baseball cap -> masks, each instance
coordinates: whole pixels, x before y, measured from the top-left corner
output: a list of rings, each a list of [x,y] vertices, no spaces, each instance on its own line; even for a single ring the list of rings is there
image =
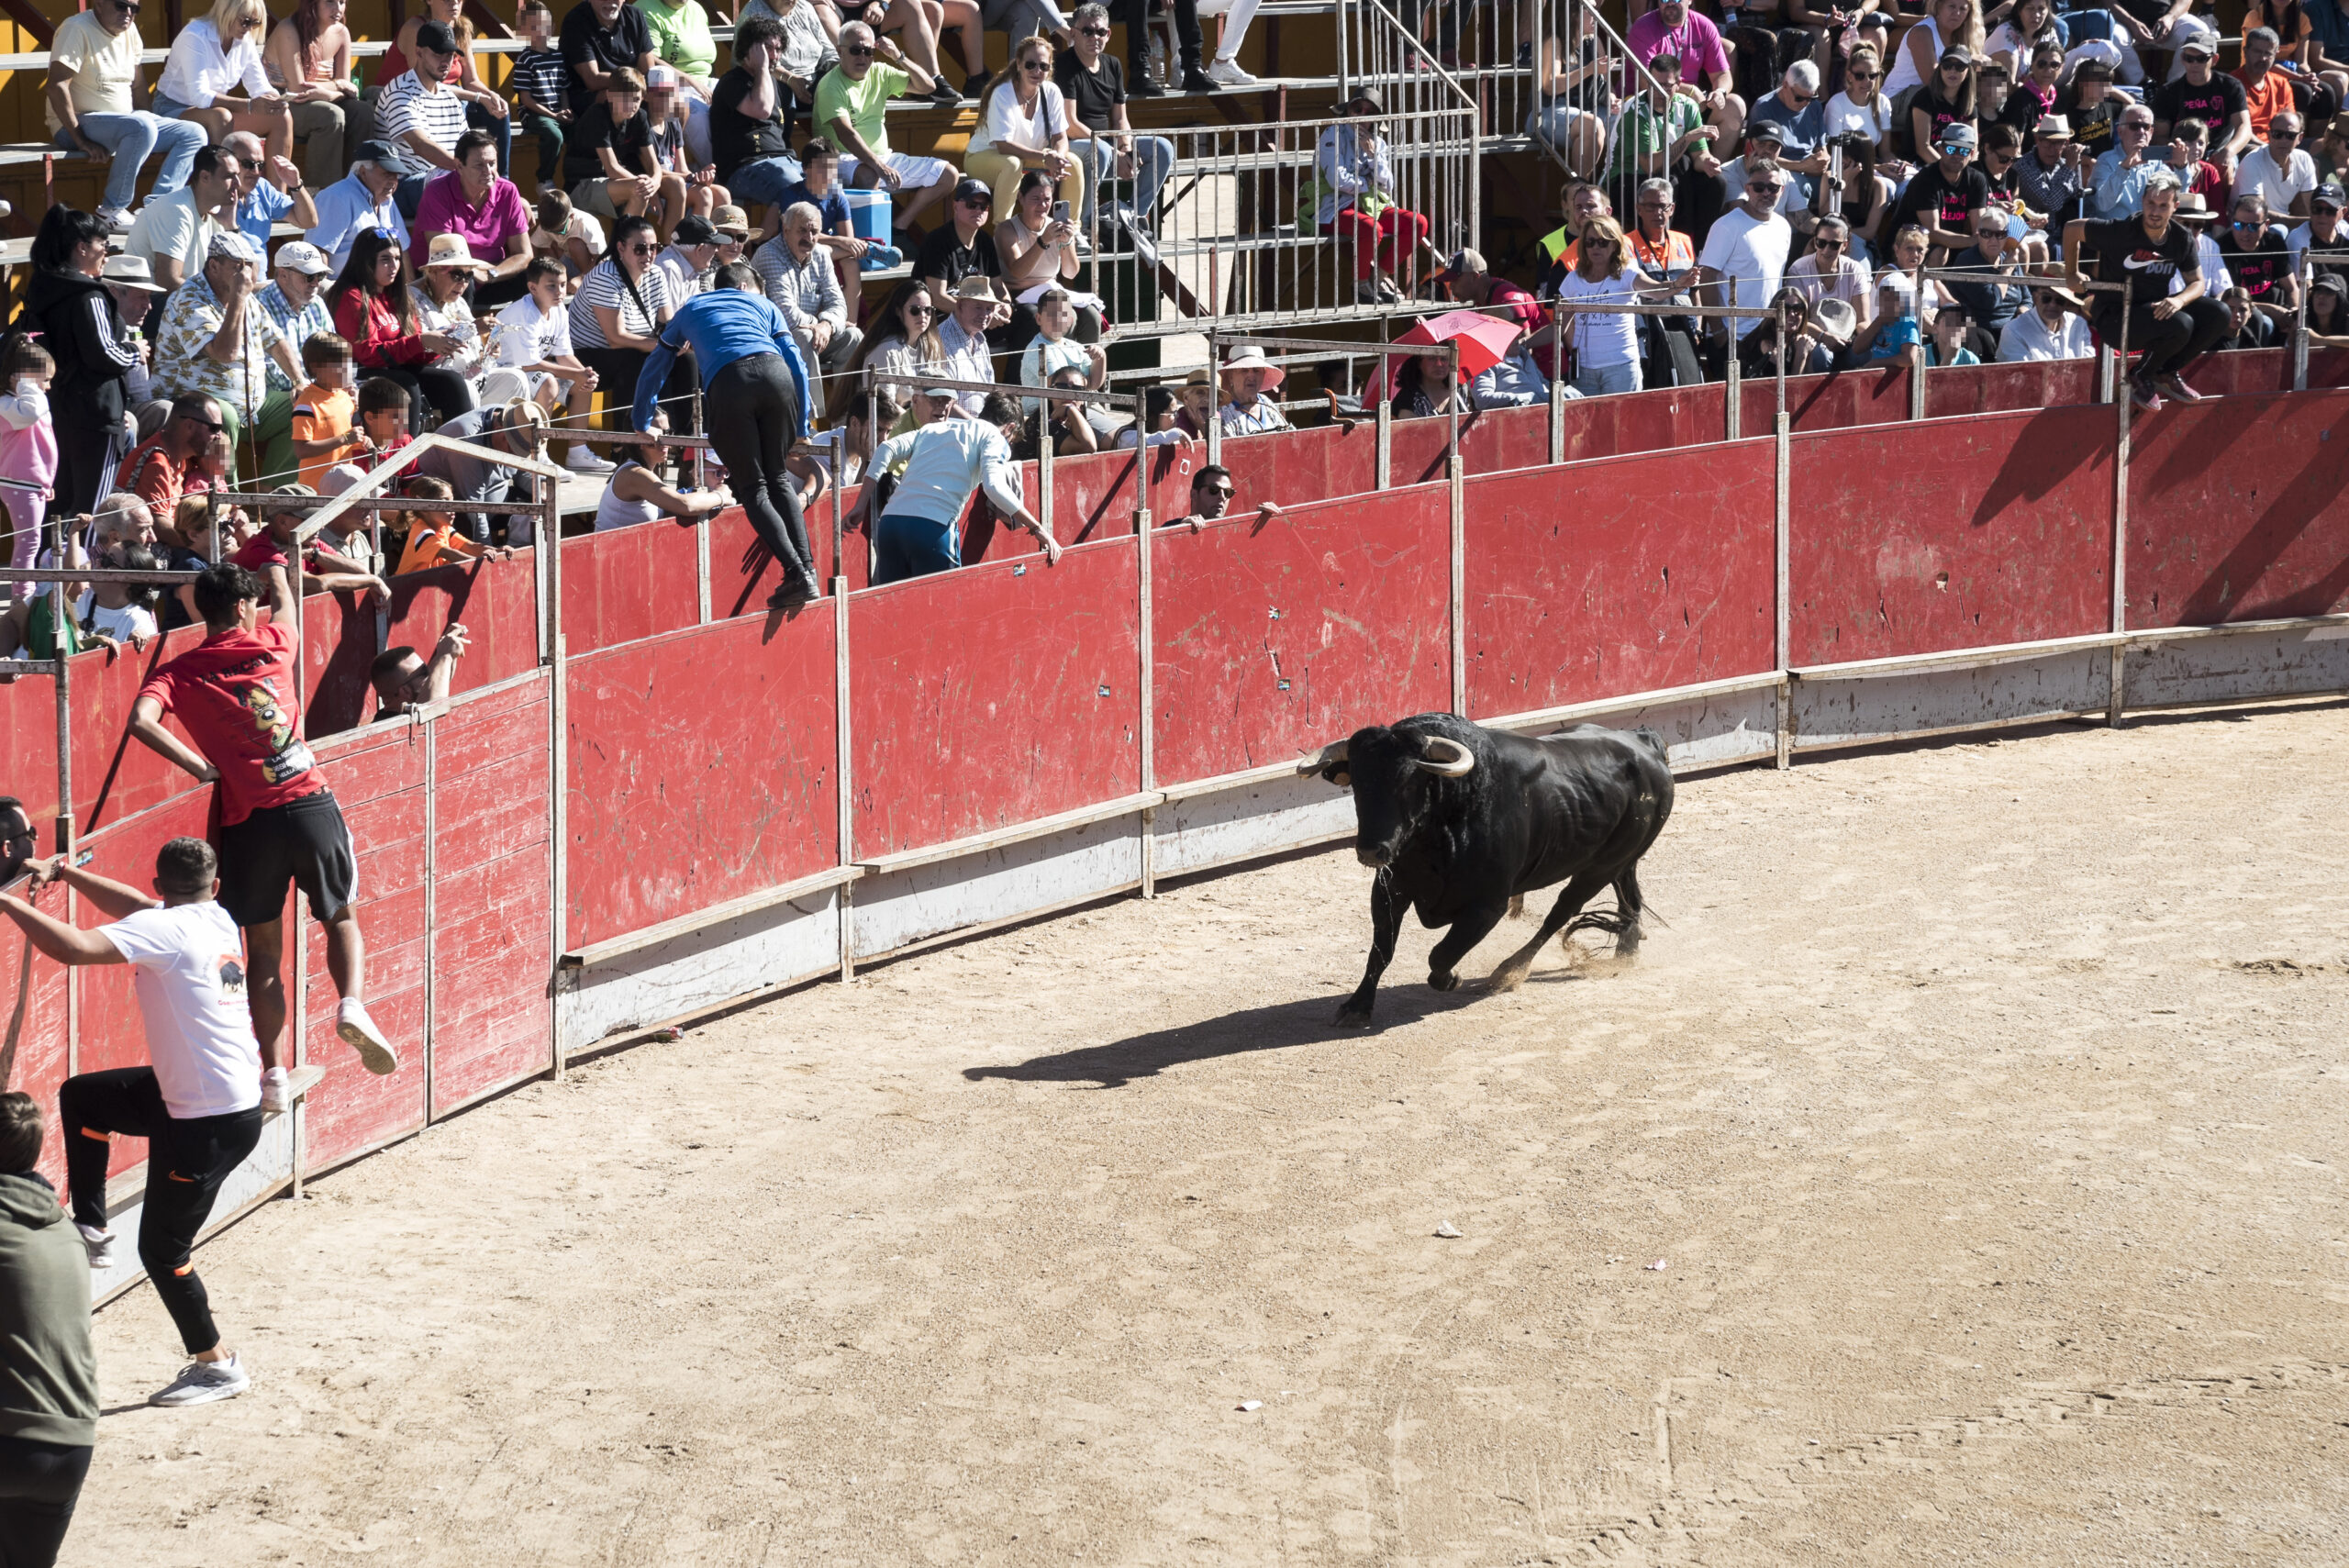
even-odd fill
[[[2214,58],[2217,51],[2215,42],[2209,35],[2198,32],[2189,36],[2179,44],[2177,51],[2181,56],[2197,56],[2206,59]]]
[[[678,220],[673,232],[672,242],[682,247],[712,244],[718,242],[718,231],[710,221],[697,215],[688,214]]]
[[[279,269],[291,269],[310,276],[324,276],[331,270],[327,258],[317,248],[301,240],[293,240],[282,246],[273,260],[273,266]]]
[[[1960,122],[1954,121],[1943,128],[1938,144],[1944,148],[1953,148],[1969,151],[1976,150],[1977,144],[1976,133],[1972,126]]]
[[[2339,182],[2328,180],[2320,183],[2310,195],[2310,204],[2312,207],[2319,205],[2328,206],[2337,211],[2349,206],[2349,199],[2344,199],[2344,189]]]
[[[1785,131],[1782,126],[1772,121],[1761,120],[1749,123],[1745,131],[1750,141],[1766,141],[1783,146],[1785,141]]]
[[[359,143],[351,151],[352,163],[364,162],[384,165],[394,162],[397,155],[390,143],[378,139],[372,139]]]
[[[231,259],[250,263],[258,260],[254,248],[243,233],[234,229],[217,232],[210,241],[206,255],[207,260]]]
[[[416,48],[448,55],[456,51],[457,46],[453,32],[447,25],[437,20],[428,18],[419,24],[415,39]]]
[[[983,201],[992,204],[993,191],[989,185],[980,180],[966,177],[958,182],[953,192],[954,199],[963,202]]]
[[[1434,281],[1449,283],[1472,273],[1482,274],[1488,271],[1486,261],[1480,252],[1472,248],[1464,247],[1452,254],[1443,269],[1436,274]]]

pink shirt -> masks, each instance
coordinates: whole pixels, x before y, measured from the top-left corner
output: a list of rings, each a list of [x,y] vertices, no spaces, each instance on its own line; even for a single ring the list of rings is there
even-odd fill
[[[58,473],[59,451],[46,395],[35,390],[21,397],[12,394],[0,397],[0,476],[51,488]],[[17,515],[25,515],[22,503],[31,503],[29,516],[40,516],[39,499],[23,492],[0,492],[0,497],[18,504]]]
[[[1650,10],[1632,23],[1625,38],[1631,53],[1644,65],[1660,52],[1673,53],[1680,60],[1682,79],[1693,85],[1703,84],[1709,77],[1731,71],[1730,57],[1717,28],[1709,19],[1691,9],[1680,28],[1667,29],[1659,8]]]
[[[495,264],[507,260],[510,237],[528,235],[530,218],[518,187],[507,178],[495,178],[479,208],[467,204],[461,177],[455,171],[443,171],[427,183],[409,229],[417,239],[415,265],[422,266],[425,236],[450,231],[463,237],[474,260]]]

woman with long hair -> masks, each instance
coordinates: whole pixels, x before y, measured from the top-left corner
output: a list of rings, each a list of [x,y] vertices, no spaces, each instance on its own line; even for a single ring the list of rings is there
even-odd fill
[[[1974,124],[1977,110],[1976,75],[1970,57],[1954,49],[1943,54],[1932,78],[1920,87],[1909,102],[1909,123],[1912,144],[1920,165],[1933,162],[1943,129],[1954,123]]]
[[[95,217],[61,204],[48,209],[31,248],[32,273],[20,326],[38,332],[57,365],[49,394],[52,406],[73,416],[55,421],[59,451],[54,502],[61,515],[94,513],[101,496],[114,488],[117,463],[137,439],[127,411],[126,377],[139,362],[112,294],[101,280],[108,251],[108,229]]]
[[[457,351],[461,345],[448,335],[428,330],[417,309],[402,241],[381,229],[367,229],[357,236],[343,269],[328,290],[328,299],[337,330],[351,345],[362,380],[380,375],[395,381],[408,392],[417,433],[424,433],[475,406],[472,386],[462,374],[431,365],[431,360]],[[424,411],[427,404],[439,413],[428,424]]]
[[[304,183],[317,191],[339,181],[349,169],[344,155],[350,116],[358,103],[358,88],[351,73],[351,38],[345,22],[348,0],[302,0],[295,9],[271,31],[263,54],[263,69],[271,83],[289,104],[292,134],[305,139]]]
[[[851,363],[847,373],[837,377],[831,416],[838,419],[850,408],[863,409],[865,391],[860,371],[869,369],[878,373],[912,375],[946,373],[945,350],[936,329],[941,316],[925,284],[916,277],[901,281],[889,297],[874,331],[868,334]],[[880,388],[883,395],[902,406],[909,402],[915,388],[894,384]]]
[[[625,428],[640,373],[656,344],[656,336],[680,303],[671,294],[669,272],[654,264],[655,226],[650,218],[640,215],[621,217],[613,225],[609,251],[584,278],[568,308],[574,351],[582,362],[596,373],[600,386],[612,389],[607,417]],[[692,354],[681,351],[661,395],[661,406],[669,414],[671,429],[684,431],[691,428],[688,413],[692,394],[699,384]],[[609,467],[574,445],[568,463],[583,471],[604,472]]]
[[[987,183],[993,191],[992,221],[1002,225],[1026,185],[1024,174],[1039,170],[1057,183],[1072,215],[1084,210],[1084,166],[1070,149],[1071,116],[1059,86],[1052,81],[1053,50],[1049,39],[1033,35],[1018,42],[1007,74],[985,90],[977,128],[973,132],[963,164],[971,176]]]
[[[1636,391],[1642,389],[1637,317],[1628,313],[1572,313],[1568,339],[1574,351],[1572,385],[1585,397]],[[1580,233],[1576,264],[1564,274],[1556,293],[1562,318],[1576,305],[1624,305],[1641,302],[1645,290],[1642,271],[1627,265],[1625,232],[1611,216],[1600,215],[1586,220]]]
[[[436,20],[450,28],[459,46],[442,80],[464,105],[467,125],[488,132],[497,143],[499,173],[509,172],[512,123],[506,99],[484,83],[473,55],[474,29],[464,13],[463,0],[427,0],[424,15],[407,17],[386,50],[374,79],[387,83],[411,70],[417,31],[424,20]]]
[[[149,106],[155,115],[198,124],[216,146],[235,130],[250,131],[260,137],[271,156],[288,156],[292,150],[293,132],[288,102],[270,81],[262,59],[262,44],[269,17],[262,0],[217,0],[208,14],[187,24],[173,40]]]
[[[2068,48],[2068,28],[2060,16],[2056,15],[2054,0],[2018,0],[2013,11],[1987,39],[1987,50],[1992,58],[2008,68],[2012,77],[2019,81],[2028,72],[2030,59],[2041,45],[2053,42],[2060,51]]]
[[[1927,16],[1914,23],[1901,38],[1882,91],[1893,97],[1932,80],[1937,61],[1952,49],[1962,49],[1973,56],[1983,52],[1984,30],[1979,0],[1935,0]]]
[[[1070,287],[1079,270],[1076,244],[1077,229],[1073,218],[1052,216],[1053,186],[1049,172],[1037,168],[1020,175],[1014,209],[996,223],[993,238],[1004,270],[1003,280],[1016,305],[1010,333],[1012,347],[1022,348],[1035,334],[1034,306],[1047,289],[1059,288],[1067,292],[1079,317],[1072,336],[1080,343],[1098,342],[1105,324],[1101,301],[1097,295]]]
[[[1876,161],[1890,159],[1895,118],[1890,98],[1882,92],[1883,71],[1877,50],[1870,44],[1854,45],[1846,61],[1842,86],[1823,104],[1821,125],[1822,139],[1855,133],[1865,134],[1871,143]]]

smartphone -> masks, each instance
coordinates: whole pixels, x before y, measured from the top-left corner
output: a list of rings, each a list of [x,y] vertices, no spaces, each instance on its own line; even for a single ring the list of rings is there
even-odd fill
[[[1065,200],[1053,203],[1051,211],[1051,219],[1054,222],[1067,222],[1070,216],[1070,206]]]

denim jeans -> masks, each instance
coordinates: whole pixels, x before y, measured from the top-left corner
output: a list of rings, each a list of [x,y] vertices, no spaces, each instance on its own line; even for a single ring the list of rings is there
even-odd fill
[[[1586,397],[1642,391],[1641,366],[1635,358],[1617,365],[1586,366],[1578,370],[1572,381],[1574,388]]]
[[[1163,137],[1138,134],[1133,137],[1134,173],[1134,210],[1146,223],[1152,217],[1157,196],[1171,172],[1176,153],[1173,142]],[[1090,150],[1093,178],[1086,184],[1085,209],[1079,221],[1089,230],[1093,223],[1095,196],[1104,183],[1115,177],[1116,149],[1107,138],[1097,135],[1078,145]]]
[[[746,209],[780,203],[785,188],[801,181],[805,174],[797,160],[780,155],[741,162],[724,182],[735,202]]]
[[[108,208],[128,210],[138,204],[137,180],[141,167],[159,149],[166,155],[150,192],[151,197],[171,195],[185,185],[196,150],[206,144],[206,131],[194,122],[165,118],[150,113],[138,112],[128,114],[85,114],[78,117],[83,136],[110,150],[111,161],[103,202]],[[67,151],[79,150],[72,135],[61,128],[55,137],[57,145]]]

